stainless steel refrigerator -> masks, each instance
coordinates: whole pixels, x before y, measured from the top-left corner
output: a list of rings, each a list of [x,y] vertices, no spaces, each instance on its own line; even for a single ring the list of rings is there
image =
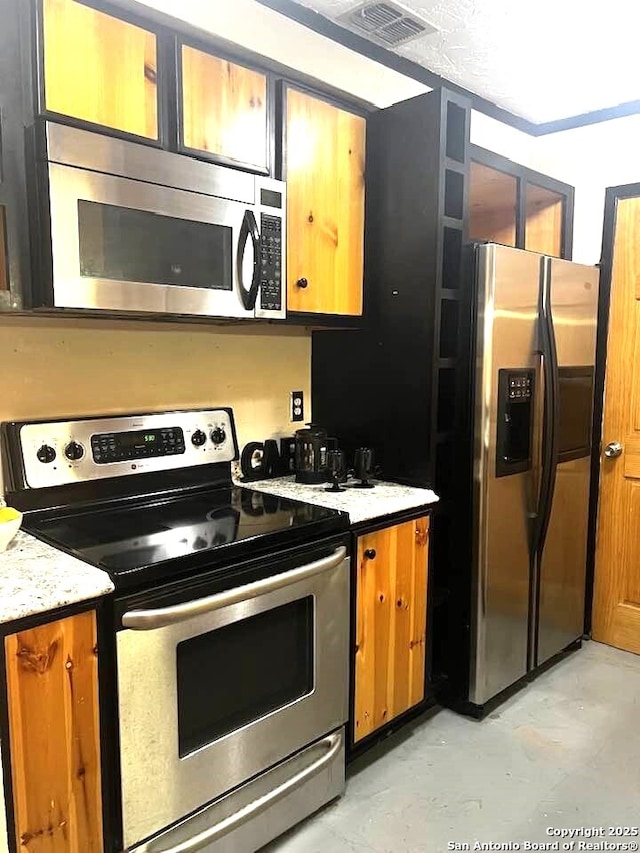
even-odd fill
[[[474,246],[478,298],[475,328],[474,393],[473,566],[469,701],[479,707],[583,636],[595,351],[599,276],[598,269],[494,244]]]

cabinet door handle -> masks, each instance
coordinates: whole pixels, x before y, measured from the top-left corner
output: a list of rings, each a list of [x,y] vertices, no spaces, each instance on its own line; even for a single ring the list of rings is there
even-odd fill
[[[376,550],[371,548],[364,550],[364,557],[371,560],[376,558]]]
[[[307,278],[301,277],[303,278],[299,278],[296,282],[296,286],[302,289],[304,289],[308,287],[308,282]]]

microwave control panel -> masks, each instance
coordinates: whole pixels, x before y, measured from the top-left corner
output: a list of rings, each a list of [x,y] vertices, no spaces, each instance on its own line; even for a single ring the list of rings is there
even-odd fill
[[[261,212],[260,232],[261,236],[261,255],[260,306],[261,310],[280,311],[282,307],[282,221],[281,217]]]

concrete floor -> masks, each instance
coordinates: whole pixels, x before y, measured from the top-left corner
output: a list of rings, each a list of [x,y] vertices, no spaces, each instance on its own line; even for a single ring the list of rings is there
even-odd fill
[[[345,796],[267,847],[268,853],[403,853],[447,851],[449,842],[468,842],[472,851],[476,842],[520,842],[550,842],[546,827],[640,826],[640,658],[590,641],[579,651],[567,657],[479,723],[444,710],[409,726],[359,759],[350,769]],[[640,839],[615,839],[608,836],[600,840],[636,841]]]

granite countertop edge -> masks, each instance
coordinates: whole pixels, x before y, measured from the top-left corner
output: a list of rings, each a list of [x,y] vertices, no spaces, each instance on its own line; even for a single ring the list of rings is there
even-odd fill
[[[312,485],[296,483],[294,475],[282,477],[252,481],[237,481],[239,485],[281,497],[286,497],[341,511],[347,512],[352,526],[375,520],[422,507],[427,507],[438,502],[439,498],[432,490],[414,487],[383,481],[373,481],[374,489],[357,489],[350,485],[342,492],[334,492],[326,491],[327,484]]]
[[[115,588],[108,574],[39,540],[21,529],[5,551],[0,554],[0,625],[53,611],[60,608],[109,595]]]

